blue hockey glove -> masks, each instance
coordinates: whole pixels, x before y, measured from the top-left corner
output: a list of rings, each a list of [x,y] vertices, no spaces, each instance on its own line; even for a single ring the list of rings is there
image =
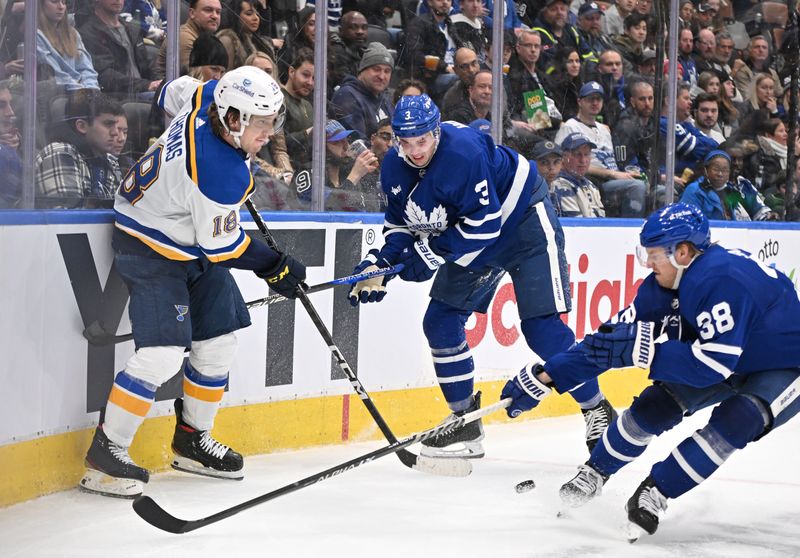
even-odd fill
[[[507,415],[511,418],[515,418],[525,411],[528,411],[536,407],[543,398],[549,394],[552,390],[536,378],[536,374],[544,369],[540,363],[527,364],[514,378],[508,380],[501,393],[501,400],[510,397],[513,399],[509,407],[506,408]]]
[[[296,298],[298,286],[305,291],[307,287],[304,282],[306,275],[306,269],[305,265],[290,256],[284,254],[280,254],[280,258],[275,266],[269,270],[264,272],[257,272],[258,276],[266,280],[270,288],[277,293],[287,298],[291,299]]]
[[[386,294],[385,285],[392,276],[380,276],[356,282],[348,295],[349,300],[352,306],[356,306],[360,303],[365,303],[378,302],[382,301]],[[392,266],[387,260],[381,257],[378,249],[371,249],[366,256],[353,270],[353,275]]]
[[[654,356],[655,340],[652,335],[655,328],[654,322],[636,322],[631,323],[603,324],[595,334],[587,335],[580,344],[581,350],[591,362],[605,369],[629,367],[649,368]]]
[[[436,254],[429,246],[427,239],[423,239],[415,242],[412,246],[407,248],[400,254],[398,263],[402,263],[405,267],[399,274],[400,278],[406,281],[413,282],[423,282],[429,280],[446,261]]]

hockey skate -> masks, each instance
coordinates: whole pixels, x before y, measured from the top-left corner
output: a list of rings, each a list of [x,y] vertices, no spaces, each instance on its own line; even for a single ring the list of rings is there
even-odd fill
[[[590,453],[591,453],[607,427],[619,416],[605,397],[598,405],[590,409],[582,410],[583,417],[586,425],[585,441]]]
[[[647,477],[640,485],[626,504],[629,522],[628,529],[628,539],[631,543],[636,541],[644,532],[651,535],[656,532],[659,522],[659,512],[667,510],[667,499],[657,488],[652,477]]]
[[[584,505],[597,496],[601,495],[603,485],[609,479],[597,471],[587,463],[578,467],[578,474],[560,488],[559,494],[563,503],[570,508],[576,508]]]
[[[436,458],[447,458],[476,459],[481,458],[486,454],[481,443],[485,436],[481,418],[448,433],[423,441],[420,454],[427,457]],[[474,404],[464,411],[449,415],[442,423],[450,421],[455,417],[475,411],[480,408],[481,391],[474,395]]]
[[[78,487],[85,491],[118,498],[135,498],[141,495],[145,484],[149,481],[149,472],[145,469],[136,465],[128,454],[128,448],[117,444],[108,439],[101,426],[98,426],[91,445],[85,459],[87,470]]]
[[[227,446],[219,442],[212,437],[209,431],[201,431],[195,429],[183,421],[182,416],[183,399],[175,399],[176,426],[172,446],[174,454],[172,465],[174,469],[199,475],[237,480],[243,480],[243,459],[241,455]]]

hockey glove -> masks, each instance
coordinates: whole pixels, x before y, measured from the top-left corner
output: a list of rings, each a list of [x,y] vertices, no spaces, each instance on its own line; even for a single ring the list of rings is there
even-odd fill
[[[386,294],[386,290],[385,285],[392,276],[380,276],[357,282],[350,291],[348,296],[351,305],[355,307],[360,303],[381,302]],[[378,249],[372,249],[368,253],[365,259],[360,262],[353,270],[353,274],[375,271],[375,270],[392,266],[387,260],[381,257]]]
[[[284,254],[280,254],[280,258],[275,266],[269,270],[264,272],[257,272],[258,276],[266,280],[270,288],[277,293],[287,298],[291,299],[296,298],[298,288],[305,290],[307,287],[304,282],[306,275],[306,269],[305,265],[290,256]]]
[[[426,238],[415,242],[412,246],[405,249],[400,255],[398,263],[402,263],[405,267],[399,274],[400,278],[406,281],[413,282],[423,282],[428,280],[433,276],[440,266],[444,264],[445,260],[436,254],[430,247]]]
[[[605,369],[629,367],[649,368],[654,356],[655,340],[652,333],[656,325],[652,322],[636,322],[632,323],[602,324],[596,333],[587,335],[580,345],[581,350],[591,362]]]
[[[536,374],[544,370],[540,363],[527,364],[517,375],[506,383],[501,393],[501,399],[512,397],[512,402],[506,409],[507,415],[511,418],[515,418],[525,411],[528,411],[536,407],[543,398],[549,394],[552,390],[536,378]]]

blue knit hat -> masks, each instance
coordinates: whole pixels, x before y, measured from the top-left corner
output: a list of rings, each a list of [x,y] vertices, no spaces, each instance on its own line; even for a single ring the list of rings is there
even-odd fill
[[[704,166],[707,166],[714,158],[721,157],[725,159],[730,163],[731,159],[730,155],[726,152],[722,150],[713,150],[707,154],[703,161]]]

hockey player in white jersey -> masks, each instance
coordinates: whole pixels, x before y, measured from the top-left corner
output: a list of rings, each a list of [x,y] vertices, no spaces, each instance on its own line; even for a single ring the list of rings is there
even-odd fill
[[[124,178],[115,200],[114,263],[130,291],[129,311],[136,351],[116,376],[107,403],[86,458],[88,470],[79,485],[86,490],[116,497],[136,497],[150,478],[148,471],[132,462],[127,450],[154,400],[158,386],[183,370],[183,398],[175,400],[176,426],[172,444],[174,468],[198,474],[235,479],[243,478],[243,456],[212,438],[210,431],[226,386],[237,343],[233,331],[250,325],[249,313],[228,267],[252,270],[275,291],[292,299],[304,285],[305,266],[290,256],[276,252],[262,242],[252,241],[239,224],[239,208],[253,192],[254,185],[249,166],[251,154],[257,153],[282,124],[284,110],[281,89],[269,75],[257,68],[244,66],[227,73],[220,80],[201,83],[186,76],[164,86],[158,103],[174,118],[168,128]],[[184,366],[184,353],[188,350],[188,360]]]
[[[643,532],[654,534],[668,502],[692,490],[714,473],[732,454],[764,436],[794,417],[800,410],[800,299],[789,277],[737,250],[728,250],[710,242],[709,222],[698,207],[678,203],[660,209],[648,218],[640,232],[639,260],[652,271],[639,288],[632,305],[570,350],[550,358],[546,363],[529,365],[505,386],[501,396],[515,399],[507,410],[512,417],[534,407],[552,388],[562,392],[609,369],[634,366],[647,369],[654,384],[646,388],[607,430],[575,477],[561,487],[561,497],[568,506],[581,506],[600,494],[609,477],[643,453],[652,439],[680,423],[682,417],[715,405],[708,424],[680,443],[663,461],[657,462],[626,505],[633,540]]]
[[[480,407],[479,393],[474,394],[474,366],[464,327],[473,311],[486,312],[501,278],[508,272],[512,279],[523,333],[528,346],[544,359],[568,348],[576,341],[573,333],[559,318],[571,307],[563,232],[547,194],[548,189],[534,165],[508,147],[495,145],[490,136],[453,122],[440,123],[439,110],[427,95],[402,97],[396,106],[392,122],[395,143],[382,162],[381,182],[388,199],[384,230],[384,247],[373,251],[356,267],[357,272],[399,263],[406,265],[399,278],[409,281],[427,281],[439,270],[430,292],[431,300],[422,323],[429,344],[439,385],[452,412],[459,415]],[[423,456],[479,458],[485,454],[481,443],[484,433],[479,420],[450,434],[423,441]],[[601,394],[596,381],[591,380],[571,392],[583,410],[587,426],[586,443],[591,449],[613,416],[613,409]],[[360,281],[350,292],[351,303],[380,301],[386,294],[385,279]]]

